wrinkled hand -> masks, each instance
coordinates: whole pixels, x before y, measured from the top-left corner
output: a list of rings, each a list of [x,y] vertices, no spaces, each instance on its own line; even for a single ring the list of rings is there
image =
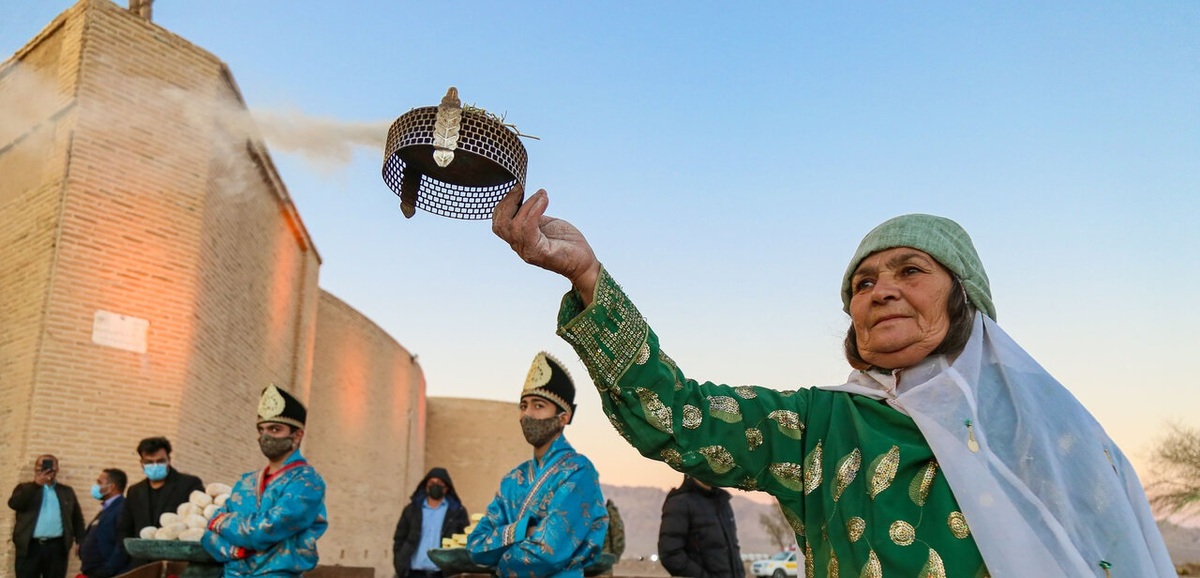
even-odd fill
[[[544,215],[548,205],[548,196],[545,190],[540,190],[521,205],[524,189],[518,184],[502,199],[493,212],[492,228],[494,233],[509,244],[512,249],[526,262],[562,275],[568,279],[583,298],[586,304],[590,304],[600,269],[600,264],[584,236],[570,222]]]

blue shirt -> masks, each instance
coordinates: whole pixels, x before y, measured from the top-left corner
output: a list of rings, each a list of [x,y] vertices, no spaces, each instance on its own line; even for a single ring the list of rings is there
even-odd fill
[[[104,500],[102,503],[101,511],[106,510],[117,498],[122,496],[122,494],[117,494],[113,496]]]
[[[43,496],[40,510],[33,533],[33,538],[56,538],[63,537],[63,528],[60,504],[55,490],[56,484],[49,484],[42,487]]]
[[[411,561],[411,568],[417,570],[440,571],[428,556],[428,550],[441,547],[442,530],[448,509],[447,502],[443,499],[437,507],[431,507],[426,499],[422,504],[422,524],[420,541]]]

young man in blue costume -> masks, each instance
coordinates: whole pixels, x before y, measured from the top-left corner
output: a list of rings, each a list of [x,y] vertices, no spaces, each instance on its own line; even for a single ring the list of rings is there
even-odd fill
[[[499,492],[468,538],[468,550],[473,562],[494,568],[499,577],[530,576],[564,578],[582,577],[584,568],[596,560],[604,543],[608,518],[596,471],[589,460],[575,451],[563,435],[563,429],[573,418],[575,389],[569,375],[557,360],[543,352],[535,357],[520,398],[521,426],[526,440],[535,449],[533,458],[514,469],[502,479]]]
[[[299,451],[306,420],[306,407],[285,391],[271,384],[264,390],[259,403],[257,425],[260,449],[270,462],[265,469],[244,474],[234,487],[230,497],[212,519],[202,540],[203,547],[219,562],[225,563],[225,577],[266,576],[299,576],[315,567],[318,561],[316,543],[328,527],[324,502],[325,482],[312,466],[308,464]]]

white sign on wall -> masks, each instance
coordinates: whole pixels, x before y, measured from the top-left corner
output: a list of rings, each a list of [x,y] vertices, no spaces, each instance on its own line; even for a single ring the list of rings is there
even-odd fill
[[[101,310],[96,310],[94,318],[92,341],[96,344],[144,354],[147,350],[148,320]]]

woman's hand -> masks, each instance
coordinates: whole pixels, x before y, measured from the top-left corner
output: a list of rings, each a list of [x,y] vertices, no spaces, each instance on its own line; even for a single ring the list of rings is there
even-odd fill
[[[522,204],[523,188],[519,183],[503,198],[493,211],[493,232],[507,243],[526,262],[562,275],[568,279],[580,294],[586,304],[590,304],[599,274],[600,264],[588,242],[576,228],[567,221],[543,215],[548,205],[548,195],[544,190],[540,190]]]

